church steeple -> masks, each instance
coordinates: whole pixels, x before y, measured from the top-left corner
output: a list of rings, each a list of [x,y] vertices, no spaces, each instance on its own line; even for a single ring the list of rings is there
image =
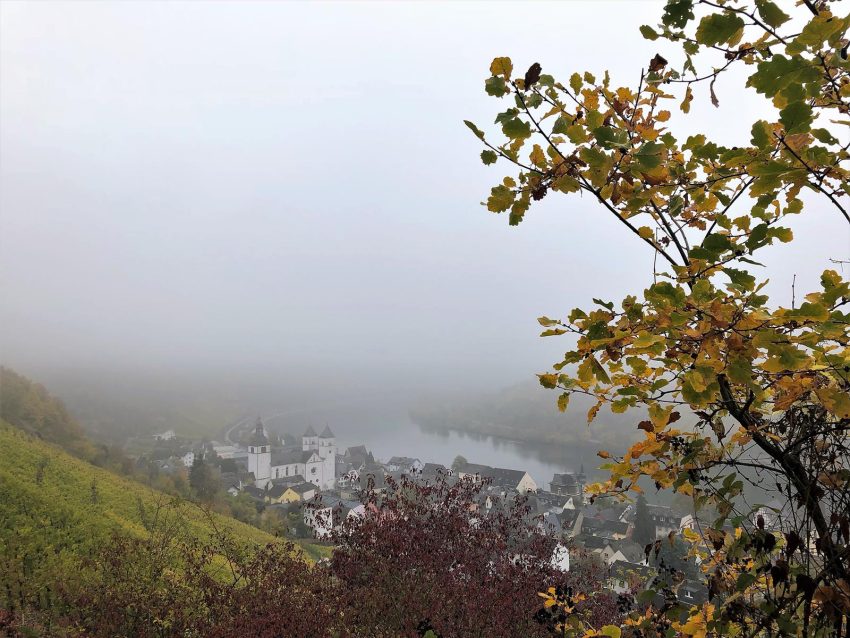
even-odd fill
[[[249,443],[248,452],[248,466],[249,472],[253,473],[256,487],[265,487],[271,479],[271,452],[269,442],[261,419],[258,417],[253,434]]]
[[[317,450],[319,446],[318,440],[318,436],[312,426],[308,426],[307,430],[305,432],[302,436],[302,450],[306,451],[311,450]]]

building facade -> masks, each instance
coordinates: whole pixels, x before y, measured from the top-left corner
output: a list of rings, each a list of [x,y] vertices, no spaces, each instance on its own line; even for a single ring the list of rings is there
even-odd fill
[[[254,475],[256,487],[264,489],[278,479],[300,476],[320,489],[332,489],[335,485],[336,453],[336,437],[328,427],[318,436],[311,427],[303,434],[301,447],[293,447],[272,451],[261,423],[258,419],[254,434],[249,445],[248,468]]]

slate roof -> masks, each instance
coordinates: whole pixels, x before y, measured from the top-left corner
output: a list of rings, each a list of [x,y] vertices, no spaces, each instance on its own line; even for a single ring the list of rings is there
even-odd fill
[[[444,476],[450,473],[450,470],[446,467],[440,464],[434,463],[425,463],[421,473],[424,478],[435,478],[438,474],[442,473]]]
[[[561,495],[541,490],[537,492],[537,499],[548,506],[555,506],[562,509],[570,499],[574,497],[570,495]]]
[[[602,537],[614,535],[627,535],[630,524],[624,522],[607,520],[602,520],[594,518],[585,518],[582,525],[582,530],[589,533]]]
[[[276,478],[271,481],[275,485],[291,486],[300,484],[305,482],[305,478],[301,475],[294,475],[292,476]]]
[[[303,433],[303,437],[316,437],[317,435],[315,431],[312,427],[313,426],[308,426],[308,427],[304,434]]]
[[[263,425],[261,419],[258,417],[255,428],[255,430],[250,440],[250,445],[255,446],[259,446],[268,445],[268,440],[265,434]]]
[[[298,494],[303,496],[307,492],[313,491],[317,488],[314,484],[307,482],[303,482],[296,485],[291,486],[291,489]]]
[[[286,449],[273,453],[271,459],[271,466],[276,466],[296,464],[304,464],[312,457],[315,451],[309,450],[304,451],[298,448]]]
[[[700,605],[708,601],[708,590],[702,583],[692,580],[685,580],[679,587],[677,591],[677,597],[682,602],[696,605]]]
[[[273,485],[266,493],[269,497],[274,498],[278,498],[284,494],[290,487],[286,485]]]
[[[576,486],[577,482],[575,476],[571,474],[567,473],[561,474],[554,474],[550,485],[555,485],[568,487],[572,487]]]
[[[636,563],[640,563],[646,559],[646,555],[643,547],[639,544],[630,540],[622,539],[624,540],[616,541],[611,547],[617,551],[620,551],[628,560],[629,562]]]
[[[489,472],[485,475],[493,479],[493,483],[496,485],[512,487],[516,487],[526,474],[526,472],[519,470],[500,468],[489,468]]]
[[[502,468],[495,468],[490,466],[468,463],[460,470],[465,474],[478,474],[483,478],[487,478],[492,479],[492,483],[496,486],[516,488],[516,487],[525,475],[526,471]]]
[[[335,437],[334,433],[330,430],[329,426],[326,425],[326,426],[322,432],[319,436],[319,438],[326,439],[331,438],[335,438]]]

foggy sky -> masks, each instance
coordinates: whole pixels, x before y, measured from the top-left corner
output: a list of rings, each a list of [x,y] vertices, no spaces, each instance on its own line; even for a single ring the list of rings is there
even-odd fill
[[[507,106],[482,92],[490,61],[495,55],[510,55],[520,71],[537,60],[546,72],[565,78],[574,70],[611,71],[615,82],[631,82],[656,51],[678,61],[671,44],[643,41],[636,28],[660,15],[661,2],[595,2],[546,4],[198,2],[2,2],[0,37],[0,361],[27,370],[93,367],[292,375],[364,391],[387,382],[416,388],[473,387],[513,383],[548,367],[567,345],[538,338],[537,315],[562,313],[599,295],[614,300],[651,283],[652,255],[587,198],[551,196],[516,229],[478,204],[508,168],[482,166],[477,141],[461,123],[465,117],[486,126]],[[796,243],[766,251],[775,293],[788,298],[794,272],[798,293],[814,286],[829,257],[848,257],[850,235],[832,210],[809,210],[795,225]],[[748,141],[751,122],[770,113],[753,93],[741,105],[739,85],[725,77],[716,85],[722,108],[714,110],[701,87],[691,115],[674,134],[703,130],[724,142]]]

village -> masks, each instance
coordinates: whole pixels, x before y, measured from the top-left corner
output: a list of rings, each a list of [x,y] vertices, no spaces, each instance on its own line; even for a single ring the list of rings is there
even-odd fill
[[[701,603],[708,599],[707,588],[699,582],[695,564],[685,556],[679,536],[685,531],[696,529],[699,523],[694,515],[667,505],[644,503],[644,529],[638,530],[638,505],[605,499],[591,503],[584,492],[587,480],[583,466],[577,473],[555,473],[547,485],[539,485],[526,470],[475,464],[459,456],[450,467],[407,456],[394,456],[384,461],[377,459],[363,444],[339,450],[334,432],[327,425],[319,433],[309,426],[300,438],[270,433],[259,418],[252,426],[227,432],[228,443],[211,441],[193,442],[180,438],[172,429],[155,435],[156,467],[163,472],[188,472],[200,462],[219,468],[215,475],[219,489],[232,498],[251,502],[259,511],[276,512],[291,522],[288,531],[292,536],[327,541],[335,528],[346,519],[368,515],[360,496],[365,488],[381,493],[390,481],[398,482],[402,476],[415,477],[416,481],[455,480],[471,477],[482,482],[480,507],[487,511],[496,504],[523,497],[529,509],[528,518],[560,540],[561,554],[555,559],[563,572],[571,569],[568,547],[580,548],[600,560],[608,571],[608,587],[616,593],[662,584],[671,564],[677,565],[686,581],[676,583],[679,594],[691,603]],[[653,544],[654,553],[647,550]]]

